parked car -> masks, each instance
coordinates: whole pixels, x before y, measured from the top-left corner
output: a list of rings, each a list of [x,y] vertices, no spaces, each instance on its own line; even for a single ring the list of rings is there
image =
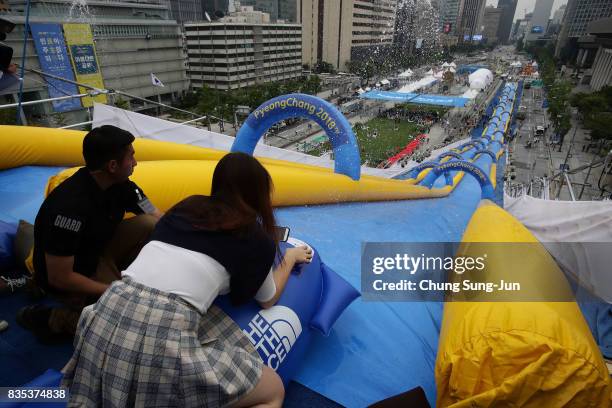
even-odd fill
[[[536,136],[540,136],[544,135],[545,131],[544,127],[540,125],[538,125],[537,127],[536,125],[535,134]]]

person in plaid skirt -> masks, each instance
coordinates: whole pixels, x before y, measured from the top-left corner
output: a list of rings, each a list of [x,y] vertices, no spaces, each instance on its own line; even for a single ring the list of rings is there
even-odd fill
[[[275,268],[275,258],[280,253],[274,232],[275,221],[271,203],[272,180],[265,168],[254,158],[243,153],[230,153],[220,160],[214,171],[210,196],[190,196],[174,206],[158,222],[150,240],[131,264],[94,305],[85,308],[79,320],[73,356],[63,370],[63,385],[70,390],[69,407],[181,407],[258,406],[281,407],[285,389],[279,376],[264,364],[249,340],[234,321],[212,303],[219,294],[228,294],[234,306],[244,304],[255,299],[263,308],[272,307],[281,296],[293,265],[312,260],[312,251],[306,247],[289,248]]]

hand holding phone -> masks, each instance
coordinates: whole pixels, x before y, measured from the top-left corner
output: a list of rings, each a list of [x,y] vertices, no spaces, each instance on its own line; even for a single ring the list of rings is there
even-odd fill
[[[285,242],[287,241],[289,237],[290,229],[287,227],[274,226],[276,240],[280,242]]]

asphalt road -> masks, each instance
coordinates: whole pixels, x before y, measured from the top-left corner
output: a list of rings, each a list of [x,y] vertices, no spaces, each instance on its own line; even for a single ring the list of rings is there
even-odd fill
[[[518,122],[518,135],[510,144],[512,155],[512,164],[515,169],[516,177],[512,182],[530,186],[530,195],[544,199],[543,187],[545,183],[550,185],[548,199],[572,200],[572,195],[577,200],[588,200],[600,198],[600,192],[597,183],[602,167],[592,169],[589,174],[588,165],[599,158],[593,154],[594,148],[590,152],[585,151],[591,142],[589,132],[583,128],[580,120],[574,114],[572,120],[572,128],[566,136],[560,152],[557,144],[551,144],[553,134],[551,126],[543,138],[535,138],[535,127],[539,125],[546,126],[549,122],[547,111],[542,105],[544,94],[541,88],[524,89],[521,105],[525,107],[526,119]],[[564,167],[568,172],[567,179],[560,169]],[[531,148],[526,147],[527,141],[531,141]],[[571,190],[567,182],[568,178],[571,185]],[[544,177],[547,181],[543,182]]]

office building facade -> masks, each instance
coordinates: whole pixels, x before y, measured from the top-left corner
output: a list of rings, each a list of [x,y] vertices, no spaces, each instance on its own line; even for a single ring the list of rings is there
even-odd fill
[[[502,10],[502,16],[501,14],[497,35],[498,41],[503,44],[507,43],[510,37],[513,25],[513,21],[515,13],[518,0],[499,0],[497,8]]]
[[[459,9],[461,4],[461,0],[440,0],[438,4],[439,4],[439,12],[440,30],[443,34],[451,36],[455,36],[458,30],[457,23],[459,15]]]
[[[185,23],[185,32],[187,44],[189,68],[188,73],[193,88],[208,87],[225,90],[242,88],[261,83],[294,79],[302,76],[301,25],[294,24],[268,23],[270,24],[252,23],[245,20],[241,22],[231,22],[221,21],[210,23]],[[229,20],[237,17],[228,16]]]
[[[297,6],[298,0],[240,0],[240,6],[252,6],[255,10],[264,12],[269,14],[271,22],[275,22],[280,21],[293,23],[297,21]]]
[[[558,8],[553,14],[552,21],[551,23],[555,25],[560,25],[562,22],[565,11],[567,7],[567,4],[564,4]]]
[[[586,33],[587,26],[590,22],[612,16],[612,0],[569,0],[566,9],[555,49],[555,56],[559,57],[563,56],[572,60],[577,49],[577,42],[578,38]]]
[[[172,19],[168,4],[165,0],[143,0],[131,3],[119,0],[108,0],[104,2],[96,2],[79,9],[65,1],[57,0],[31,1],[30,24],[45,23],[62,24],[68,22],[90,24],[93,36],[99,68],[105,89],[116,89],[144,98],[160,99],[164,102],[175,100],[189,88],[183,51],[183,43],[180,26]],[[24,32],[26,0],[13,0],[7,17],[18,25],[5,41],[14,49],[13,61],[21,61]],[[48,98],[48,88],[43,78],[28,74],[24,80],[24,97],[33,100]],[[26,44],[25,67],[42,70],[34,43],[30,39]],[[35,105],[28,113],[38,117],[51,117],[54,113],[52,105]],[[63,113],[68,124],[86,120],[87,112],[83,109]],[[152,106],[137,100],[131,100],[132,110],[141,110]],[[162,82],[165,87],[153,87],[151,80],[152,71]],[[15,89],[6,89],[4,93],[15,93]]]
[[[498,43],[499,39],[497,35],[499,31],[499,27],[504,10],[499,8],[493,7],[486,7],[484,14],[484,27],[483,36],[485,41],[489,44],[493,44]]]
[[[580,37],[578,41],[578,52],[576,60],[576,66],[580,69],[583,74],[583,84],[589,84],[593,91],[598,91],[607,86],[612,86],[612,17],[611,17],[590,22],[586,29],[586,35]]]
[[[548,25],[554,0],[537,0],[529,26],[527,27],[527,31],[525,39],[526,42],[533,42],[546,35]]]
[[[527,13],[523,19],[519,19],[515,22],[512,34],[511,35],[511,41],[516,41],[522,38],[526,35],[527,31],[527,27],[529,26],[532,14],[533,13]]]
[[[223,17],[228,14],[229,10],[229,4],[230,0],[201,0],[202,4],[202,8],[203,20],[206,20],[206,13],[211,19],[215,20]]]
[[[168,0],[170,6],[172,18],[179,22],[194,21],[201,21],[203,18],[203,7],[202,0]]]
[[[459,15],[457,23],[458,29],[457,33],[459,41],[465,43],[475,41],[479,41],[477,36],[482,35],[484,27],[484,12],[486,1],[484,0],[462,0],[459,9]]]
[[[382,53],[393,44],[397,6],[397,0],[344,0],[340,1],[318,0],[301,0],[298,19],[303,28],[303,63],[312,67],[318,62],[324,61],[333,65],[338,70],[347,70],[347,63],[353,59],[363,58],[374,53]]]

